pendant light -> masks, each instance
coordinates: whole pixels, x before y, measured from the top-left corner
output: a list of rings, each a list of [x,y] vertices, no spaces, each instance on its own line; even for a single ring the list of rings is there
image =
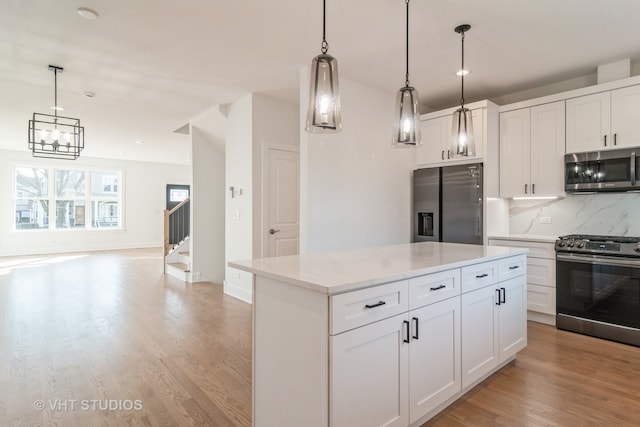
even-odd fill
[[[405,0],[406,6],[406,65],[405,86],[400,89],[397,94],[395,107],[393,132],[392,147],[398,148],[421,145],[421,133],[419,123],[419,114],[418,110],[419,102],[419,96],[417,90],[410,86],[409,79],[409,0]]]
[[[311,68],[309,100],[305,130],[310,133],[335,133],[341,131],[341,110],[339,92],[337,60],[327,53],[328,49],[328,44],[326,40],[326,0],[323,0],[323,38],[321,48],[321,54],[315,57],[312,62]]]
[[[464,68],[464,43],[465,33],[470,30],[471,26],[467,24],[456,26],[455,31],[461,35],[462,59],[462,65],[460,73],[461,83],[461,107],[454,112],[453,117],[452,129],[451,152],[454,157],[471,156],[475,156],[475,145],[473,133],[472,112],[464,106],[464,76],[467,72]]]
[[[54,72],[54,115],[37,113],[33,113],[33,118],[29,121],[28,142],[28,146],[32,153],[33,157],[76,160],[80,155],[80,153],[84,148],[84,127],[80,125],[80,119],[68,117],[59,116],[58,111],[63,109],[57,104],[57,74],[63,72],[63,68],[49,64],[49,70]]]

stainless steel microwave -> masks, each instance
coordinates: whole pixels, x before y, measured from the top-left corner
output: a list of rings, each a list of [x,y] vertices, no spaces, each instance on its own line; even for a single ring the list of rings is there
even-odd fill
[[[593,152],[565,154],[565,192],[625,191],[640,191],[637,174],[640,167],[637,154],[640,154],[640,147],[611,150]]]

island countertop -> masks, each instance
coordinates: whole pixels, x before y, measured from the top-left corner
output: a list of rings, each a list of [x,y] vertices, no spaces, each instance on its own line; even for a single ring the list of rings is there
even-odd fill
[[[230,267],[306,288],[330,295],[395,281],[506,257],[526,254],[529,250],[508,247],[430,242],[420,242],[358,249],[336,252],[266,258],[228,262]]]

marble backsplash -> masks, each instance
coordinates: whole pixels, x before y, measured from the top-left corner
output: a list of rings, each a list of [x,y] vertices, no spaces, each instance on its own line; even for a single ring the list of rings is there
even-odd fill
[[[568,195],[564,198],[552,200],[511,200],[509,204],[509,233],[516,234],[547,235],[584,234],[630,236],[640,236],[640,193],[598,193],[586,195]],[[541,223],[541,219],[551,218],[551,224]]]

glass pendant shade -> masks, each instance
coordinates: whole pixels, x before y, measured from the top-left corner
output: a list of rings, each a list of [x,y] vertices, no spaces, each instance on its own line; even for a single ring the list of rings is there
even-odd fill
[[[450,148],[451,154],[456,157],[465,156],[475,156],[475,146],[472,119],[472,111],[467,108],[459,108],[454,112],[452,124],[452,138]]]
[[[409,86],[405,86],[400,89],[397,94],[395,106],[393,132],[392,147],[397,148],[421,145],[421,132],[419,124],[419,112],[418,110],[419,98],[417,90]]]
[[[311,67],[309,100],[305,130],[311,133],[335,133],[341,131],[341,110],[339,92],[338,71],[337,60],[330,55],[323,53],[313,59]]]

